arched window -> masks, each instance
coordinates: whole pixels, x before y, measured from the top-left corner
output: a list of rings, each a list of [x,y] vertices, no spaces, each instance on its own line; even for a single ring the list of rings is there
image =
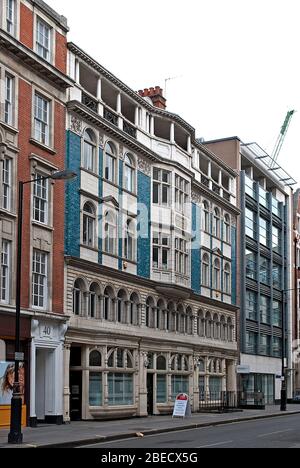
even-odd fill
[[[220,216],[220,210],[217,208],[214,209],[213,220],[213,234],[215,237],[220,238],[220,227],[221,223]]]
[[[200,373],[205,373],[205,361],[203,359],[199,359],[198,364],[198,368]]]
[[[84,132],[83,141],[83,157],[82,164],[84,169],[91,171],[95,171],[95,161],[96,143],[96,139],[95,135],[93,131],[89,129],[88,129]]]
[[[126,303],[128,299],[127,300],[127,295],[125,291],[124,290],[120,290],[117,297],[118,301],[117,312],[117,322],[124,324],[128,323],[127,322],[127,310]]]
[[[157,370],[163,371],[167,370],[167,366],[166,359],[164,356],[159,356],[157,359]]]
[[[94,247],[95,243],[95,234],[96,218],[96,214],[95,209],[93,204],[89,202],[88,202],[84,204],[83,213],[83,244],[86,246],[90,247]]]
[[[84,283],[82,279],[77,279],[75,282],[73,292],[73,314],[77,316],[83,316],[84,314],[84,300],[83,302],[85,288]]]
[[[133,369],[133,358],[132,354],[128,351],[127,350],[126,357],[126,362],[127,360],[126,367],[128,369]]]
[[[114,315],[114,293],[111,287],[107,287],[104,292],[104,299],[103,316],[104,320],[110,321],[112,322],[115,320]]]
[[[115,363],[116,353],[116,352],[113,348],[112,350],[108,350],[108,366],[109,368],[113,368],[116,367]]]
[[[104,234],[105,238],[104,247],[106,253],[112,254],[116,254],[117,229],[116,215],[111,211],[107,211],[105,214]]]
[[[186,321],[187,319],[186,333],[189,335],[193,335],[194,333],[194,321],[193,312],[191,308],[189,307],[186,312]]]
[[[231,292],[231,268],[229,263],[226,263],[224,269],[224,291],[226,294],[230,294]]]
[[[182,359],[182,370],[186,372],[189,370],[189,358],[187,356],[183,356]]]
[[[138,326],[139,324],[139,298],[137,294],[135,293],[133,293],[130,298],[130,323],[131,325]]]
[[[211,374],[215,374],[216,372],[216,363],[214,359],[213,358],[210,362],[209,367],[209,373]]]
[[[185,333],[185,316],[184,307],[180,304],[177,309],[177,324],[176,331],[179,333]]]
[[[213,335],[212,330],[212,318],[210,313],[208,312],[206,315],[205,319],[206,329],[206,338],[207,338],[211,339]]]
[[[229,317],[227,322],[228,332],[228,340],[229,342],[233,342],[234,340],[234,326],[232,322],[232,319],[230,318]]]
[[[126,154],[124,162],[125,166],[124,167],[124,188],[130,192],[135,194],[135,170],[134,159],[132,155]]]
[[[224,218],[224,240],[226,243],[230,243],[231,241],[231,226],[230,217],[227,213]]]
[[[116,156],[116,152],[114,147],[112,143],[108,142],[105,147],[105,159],[104,178],[108,181],[115,183],[116,181],[116,167],[117,163]]]
[[[215,340],[219,340],[220,336],[220,328],[219,319],[217,314],[215,314],[213,318],[213,337]]]
[[[118,349],[117,352],[117,368],[125,368],[125,351],[122,349]]]
[[[221,339],[222,341],[226,341],[227,337],[227,326],[226,321],[224,316],[222,316],[220,321],[221,323],[221,328],[220,333]]]
[[[124,244],[124,258],[125,258],[130,261],[134,261],[136,256],[135,251],[135,246],[136,228],[135,221],[131,219],[128,219],[126,223],[125,229]]]
[[[208,254],[206,253],[205,253],[202,258],[202,285],[205,287],[210,287],[210,258]]]
[[[149,297],[151,298],[147,298],[146,305],[146,327],[151,328],[155,328],[155,306],[153,298]]]
[[[98,298],[100,294],[100,289],[98,284],[94,283],[93,283],[90,288],[89,295],[89,316],[92,318],[96,318],[98,314],[98,305],[99,303]]]
[[[220,283],[220,261],[219,259],[215,259],[214,261],[213,272],[213,288],[218,291],[219,291],[221,286]]]
[[[165,308],[165,304],[163,300],[159,300],[157,305],[156,316],[156,328],[159,330],[164,330],[165,328],[164,318],[165,318],[164,310]]]
[[[202,204],[202,223],[203,229],[206,233],[210,233],[210,216],[209,205],[207,201],[204,201]]]
[[[197,322],[197,333],[199,337],[205,337],[205,321],[203,311],[199,311],[198,313]]]
[[[89,360],[89,366],[92,367],[101,367],[102,365],[102,361],[101,354],[100,352],[95,350],[90,353]]]
[[[177,314],[176,313],[175,306],[173,302],[170,302],[168,305],[167,310],[168,308],[168,330],[172,332],[175,332],[176,330]]]

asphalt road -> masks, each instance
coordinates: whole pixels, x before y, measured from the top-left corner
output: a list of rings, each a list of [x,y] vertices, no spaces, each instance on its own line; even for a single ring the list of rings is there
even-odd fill
[[[237,423],[216,427],[189,430],[157,435],[111,442],[84,447],[80,448],[128,448],[154,448],[158,449],[173,448],[179,450],[182,448],[192,448],[196,449],[207,448],[300,448],[300,415],[294,415],[285,417],[267,419],[256,421]]]

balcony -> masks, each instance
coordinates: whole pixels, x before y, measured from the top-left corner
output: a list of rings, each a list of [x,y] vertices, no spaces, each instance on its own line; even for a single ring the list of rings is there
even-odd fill
[[[82,104],[83,104],[89,108],[91,110],[96,113],[98,113],[98,103],[97,99],[92,97],[86,93],[82,92]]]
[[[104,119],[106,120],[117,127],[118,127],[118,115],[109,110],[110,109],[104,108]]]
[[[208,188],[210,188],[210,182],[209,178],[208,178],[203,175],[201,175],[201,183]]]
[[[213,192],[217,194],[218,195],[220,195],[221,191],[220,187],[214,183],[213,182],[212,188]]]
[[[137,137],[137,132],[135,127],[124,120],[123,123],[123,131],[129,135],[130,136],[136,139]]]

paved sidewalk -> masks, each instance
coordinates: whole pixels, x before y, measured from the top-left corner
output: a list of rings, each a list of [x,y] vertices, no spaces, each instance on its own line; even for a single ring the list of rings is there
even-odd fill
[[[286,413],[281,412],[279,407],[272,406],[267,408],[265,411],[247,410],[240,412],[221,414],[193,414],[191,418],[181,419],[174,419],[170,416],[156,416],[145,418],[138,418],[126,420],[92,422],[94,421],[82,422],[74,422],[70,424],[60,426],[46,425],[39,425],[36,429],[28,428],[23,429],[24,441],[22,448],[46,448],[73,447],[113,440],[117,440],[125,438],[135,437],[137,433],[142,433],[146,435],[176,431],[182,429],[191,429],[201,427],[212,426],[256,419],[262,419],[287,415],[298,414],[300,419],[300,405],[289,405]],[[12,446],[7,444],[7,440],[8,430],[0,429],[0,448],[12,448],[20,446]]]

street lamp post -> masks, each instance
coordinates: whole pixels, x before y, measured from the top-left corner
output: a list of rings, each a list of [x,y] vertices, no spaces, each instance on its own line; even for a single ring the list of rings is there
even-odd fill
[[[288,292],[283,290],[282,289],[281,296],[282,294],[281,303],[281,310],[282,332],[282,375],[281,398],[281,411],[286,411],[287,409],[287,392],[286,371],[285,361],[286,359],[286,332],[285,309],[285,302],[284,304],[285,296],[285,292]]]
[[[22,239],[23,217],[23,203],[24,185],[30,184],[40,180],[45,180],[49,179],[56,180],[70,180],[75,178],[77,174],[71,171],[67,170],[58,172],[46,177],[41,177],[24,182],[22,181],[19,182],[18,213],[17,248],[17,260],[16,289],[16,310],[15,333],[15,357],[14,355],[15,366],[13,392],[11,403],[11,414],[10,431],[8,435],[8,444],[22,444],[23,440],[23,436],[21,428],[22,424],[22,398],[23,390],[21,387],[19,380],[19,374],[20,362],[24,362],[24,356],[21,352],[20,343],[20,330],[21,308],[21,280],[22,258]]]

